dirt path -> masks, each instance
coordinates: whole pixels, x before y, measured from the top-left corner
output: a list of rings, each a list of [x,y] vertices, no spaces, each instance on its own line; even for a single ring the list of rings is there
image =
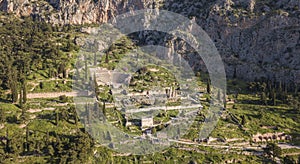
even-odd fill
[[[282,154],[285,156],[291,156],[300,155],[300,152],[296,152],[294,153],[290,153]]]
[[[87,94],[86,92],[77,92],[73,91],[75,92],[56,92],[40,93],[31,93],[27,94],[27,98],[29,99],[40,98],[56,98],[60,96],[64,95],[68,97],[84,96],[88,95]]]
[[[244,150],[247,149],[258,150],[262,150],[262,147],[264,147],[267,145],[261,145],[260,147],[256,146],[250,146],[250,144],[236,145],[229,145],[213,144],[208,144],[192,142],[184,141],[170,140],[170,141],[183,144],[190,145],[196,145],[209,147],[225,149],[233,149],[231,148]],[[296,146],[285,143],[282,143],[277,145],[282,149],[293,149],[291,148],[299,149],[299,152],[300,150],[300,146]],[[300,152],[299,153],[297,151],[296,155],[298,154],[300,154]],[[293,154],[295,154],[294,152]]]

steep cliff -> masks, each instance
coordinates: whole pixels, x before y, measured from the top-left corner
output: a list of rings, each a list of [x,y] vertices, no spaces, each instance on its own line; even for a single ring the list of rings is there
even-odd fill
[[[54,24],[86,24],[104,22],[118,14],[127,12],[131,10],[135,10],[147,8],[152,8],[152,6],[155,6],[155,0],[0,0],[0,10],[3,11],[16,14],[18,16],[29,16],[29,15]]]
[[[211,2],[195,0],[182,3],[178,0],[173,0],[169,2],[165,2],[164,8],[190,17],[195,16],[197,22],[209,35],[215,43],[226,64],[227,75],[232,76],[235,68],[237,77],[253,80],[263,78],[280,81],[300,83],[300,1],[294,0],[269,1],[267,0],[226,0]]]
[[[133,10],[148,8],[160,8],[179,13],[188,17],[195,17],[196,22],[206,31],[215,43],[226,64],[226,69],[228,76],[233,76],[233,72],[236,72],[237,77],[251,80],[262,77],[274,80],[300,83],[300,1],[296,0],[283,0],[279,1],[265,0],[217,0],[213,1],[199,0],[191,0],[187,1],[177,0],[48,0],[44,1],[40,0],[0,0],[0,10],[6,12],[15,14],[18,16],[31,16],[37,19],[49,22],[55,24],[85,24],[106,22],[108,20],[119,14]],[[190,49],[187,45],[174,39],[171,45],[186,50]],[[149,40],[146,34],[144,40]]]

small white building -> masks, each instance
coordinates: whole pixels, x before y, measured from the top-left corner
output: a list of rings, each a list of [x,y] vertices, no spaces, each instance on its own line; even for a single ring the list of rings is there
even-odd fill
[[[151,118],[142,118],[141,121],[141,125],[142,129],[144,127],[149,127],[153,126],[153,117],[149,117]]]

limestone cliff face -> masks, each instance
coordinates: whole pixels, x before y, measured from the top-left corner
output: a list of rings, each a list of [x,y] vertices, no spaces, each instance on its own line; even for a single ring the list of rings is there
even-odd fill
[[[98,23],[105,22],[116,15],[127,12],[131,10],[135,10],[147,8],[151,8],[155,4],[154,0],[0,0],[0,10],[3,11],[16,14],[18,16],[28,16],[30,15],[39,19],[45,21],[56,24],[85,24]]]
[[[119,14],[134,10],[149,8],[160,8],[179,13],[188,17],[195,17],[196,22],[205,30],[215,43],[226,64],[227,75],[232,76],[236,68],[237,77],[251,80],[263,77],[278,81],[295,82],[300,83],[300,0],[282,0],[278,1],[260,0],[216,0],[212,1],[202,0],[101,0],[0,0],[0,10],[20,16],[26,16],[30,15],[40,20],[56,24],[85,24],[106,22],[108,20]],[[172,40],[172,46],[186,51],[190,50],[189,46],[176,40]],[[145,33],[146,40],[152,42],[148,39]]]
[[[300,1],[294,0],[268,1],[244,0],[224,0],[209,2],[202,0],[192,0],[184,3],[174,0],[164,4],[164,8],[188,16],[195,16],[197,22],[209,35],[216,45],[226,64],[227,76],[233,76],[234,69],[236,69],[237,77],[243,78],[251,80],[263,78],[279,81],[291,82],[300,84]]]

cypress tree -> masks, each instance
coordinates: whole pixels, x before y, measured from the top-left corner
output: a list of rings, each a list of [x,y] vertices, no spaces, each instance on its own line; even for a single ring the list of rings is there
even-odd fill
[[[235,66],[234,69],[233,78],[236,79],[237,75],[237,68]]]
[[[48,146],[50,142],[50,138],[49,131],[47,131],[46,134],[46,145]]]
[[[267,101],[267,97],[265,92],[262,92],[261,95],[261,100],[264,105],[268,105]]]
[[[295,83],[294,85],[295,85],[294,89],[295,87],[294,94],[297,95],[299,88],[299,86]]]
[[[209,80],[207,80],[207,93],[210,94],[211,93],[211,89]]]
[[[84,60],[85,64],[85,78],[84,76],[86,82],[88,79],[88,67],[87,58],[85,54],[84,58],[85,62]]]
[[[29,131],[27,125],[26,128],[26,132],[25,145],[25,150],[28,152],[30,150],[29,147],[30,149],[29,144]]]
[[[5,111],[4,110],[0,108],[0,123],[4,123],[6,121],[5,118],[6,120]]]
[[[106,52],[105,57],[105,63],[108,63],[109,61],[108,52]]]
[[[6,140],[5,151],[9,153],[10,153],[10,146],[11,142],[10,144],[9,131],[7,127],[6,132]]]
[[[222,101],[221,98],[220,88],[219,90],[218,88],[217,99],[220,101]]]
[[[58,126],[59,120],[59,114],[58,109],[56,109],[55,114],[56,118],[55,116],[56,120],[56,126]]]
[[[225,110],[227,107],[226,94],[224,93],[223,96],[224,106]]]
[[[103,115],[103,119],[105,120],[103,120],[105,123],[106,119],[106,110],[105,101],[103,101],[102,109]]]
[[[273,105],[276,106],[276,93],[274,89],[272,91],[272,95]]]
[[[20,95],[19,100],[19,104],[20,108],[23,108],[23,100],[22,95],[23,97],[22,90],[20,87],[19,97]],[[22,113],[23,115],[23,112]]]
[[[14,102],[14,103],[18,101],[18,88],[16,82],[13,82],[11,89],[12,95],[12,102]]]
[[[23,82],[23,88],[22,86],[23,90],[23,103],[26,104],[27,100],[27,92],[26,81]]]
[[[95,51],[94,56],[94,66],[98,65],[97,64],[97,56]]]

